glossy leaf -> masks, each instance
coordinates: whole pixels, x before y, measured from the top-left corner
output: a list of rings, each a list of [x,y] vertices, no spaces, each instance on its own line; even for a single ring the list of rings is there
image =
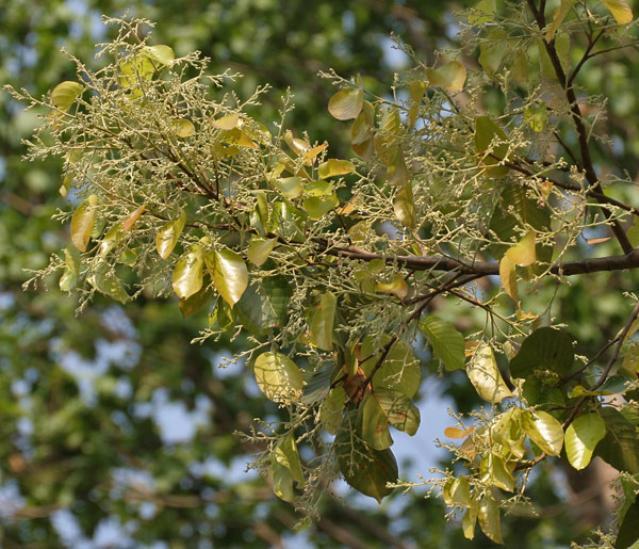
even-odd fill
[[[573,467],[578,470],[584,469],[590,462],[594,451],[597,445],[604,437],[606,433],[606,425],[598,413],[589,413],[578,416],[567,428],[565,434],[565,447],[568,460]]]
[[[181,299],[187,299],[198,292],[202,288],[204,275],[204,260],[202,247],[198,245],[194,245],[184,254],[178,260],[173,271],[172,280],[172,287],[177,296]]]
[[[170,256],[176,245],[183,231],[186,224],[186,213],[182,210],[177,219],[166,224],[157,232],[155,241],[156,245],[156,250],[162,259],[166,259]]]
[[[513,492],[515,488],[515,481],[512,472],[501,457],[494,454],[490,453],[483,457],[480,466],[483,481],[502,490],[509,492]]]
[[[88,243],[94,228],[96,220],[97,196],[92,194],[76,208],[71,218],[71,240],[75,247],[82,252],[86,251]]]
[[[378,282],[375,287],[375,291],[379,293],[394,295],[401,300],[408,296],[409,286],[403,276],[397,274],[389,282]]]
[[[298,366],[288,357],[280,353],[270,352],[266,352],[258,356],[253,367],[256,380],[258,386],[268,399],[274,402],[285,404],[291,404],[299,399],[302,395],[304,383],[302,372]]]
[[[175,54],[173,50],[170,46],[164,45],[155,45],[153,46],[147,46],[145,50],[146,50],[154,62],[160,63],[162,65],[171,65],[175,58]]]
[[[465,364],[464,349],[464,339],[461,333],[457,330],[453,324],[442,320],[434,316],[430,315],[421,320],[419,324],[420,329],[426,337],[436,358],[442,361],[447,371],[463,369]]]
[[[232,114],[225,115],[217,119],[212,122],[212,126],[217,129],[224,130],[228,131],[234,129],[239,126],[240,120],[239,114],[235,113],[230,113]]]
[[[525,432],[528,436],[546,455],[559,456],[563,445],[564,435],[563,429],[561,423],[551,415],[546,412],[540,410],[531,412],[525,411],[522,417],[522,425]]]
[[[478,516],[480,527],[483,533],[494,542],[499,544],[503,543],[501,528],[500,512],[498,504],[491,497],[485,497],[479,502]]]
[[[248,271],[244,262],[240,256],[228,248],[223,248],[214,252],[214,265],[212,275],[214,285],[216,289],[231,308],[240,300],[248,285]]]
[[[505,398],[512,396],[512,393],[505,383],[498,368],[494,353],[490,345],[482,342],[475,351],[466,367],[467,374],[470,380],[480,397],[489,402],[495,404],[500,402]]]
[[[360,88],[341,89],[330,98],[328,105],[328,110],[331,115],[338,120],[342,121],[356,119],[363,107],[363,92]]]
[[[470,490],[470,484],[467,477],[456,477],[458,478],[449,479],[443,487],[442,496],[446,505],[451,507],[456,506],[469,508],[473,506],[473,502]]]
[[[400,222],[406,227],[410,229],[414,228],[416,224],[414,200],[411,182],[407,181],[399,187],[394,199],[393,206],[395,215]]]
[[[353,163],[347,160],[329,159],[318,166],[318,174],[321,179],[325,179],[342,175],[346,175],[355,172],[355,167]]]
[[[309,340],[311,344],[325,351],[331,351],[333,348],[333,335],[337,302],[336,296],[330,292],[326,292],[321,295],[317,304],[312,311],[309,326]]]

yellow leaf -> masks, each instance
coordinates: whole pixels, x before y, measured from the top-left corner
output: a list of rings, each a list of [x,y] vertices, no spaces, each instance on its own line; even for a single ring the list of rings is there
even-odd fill
[[[171,120],[171,128],[174,134],[179,137],[184,138],[189,137],[195,134],[195,127],[193,123],[189,120],[185,118],[175,118]]]
[[[224,130],[231,130],[236,128],[239,124],[240,120],[240,116],[236,112],[231,114],[227,115],[213,121],[212,126],[217,129]]]
[[[77,82],[70,81],[66,81],[57,85],[51,92],[51,100],[54,106],[66,112],[73,103],[81,94],[84,89],[84,86]]]
[[[503,288],[510,297],[516,300],[518,299],[516,283],[516,266],[526,267],[535,263],[536,259],[536,247],[535,243],[536,235],[534,231],[529,231],[522,239],[522,240],[510,248],[505,254],[499,264],[499,272]]]
[[[336,176],[349,174],[355,172],[355,166],[348,160],[330,159],[319,165],[318,174],[321,179],[325,179]]]
[[[89,240],[95,224],[95,218],[97,202],[97,196],[92,194],[81,204],[76,209],[73,214],[71,220],[71,240],[75,247],[82,252],[86,251]]]
[[[306,165],[311,165],[317,156],[327,149],[328,145],[325,143],[312,148],[305,152],[303,156],[303,160]]]
[[[558,9],[556,10],[551,23],[548,27],[546,32],[545,37],[546,42],[551,42],[554,37],[557,30],[560,26],[574,4],[576,0],[561,0],[561,3]]]
[[[186,299],[195,294],[202,288],[204,275],[203,270],[204,263],[203,256],[203,251],[201,247],[197,245],[194,246],[177,261],[172,277],[172,287],[177,296],[182,299]]]
[[[363,107],[363,91],[357,88],[340,90],[329,99],[328,108],[329,113],[335,118],[342,121],[356,119]]]
[[[632,10],[627,0],[602,0],[603,3],[611,13],[617,23],[621,25],[629,24],[634,18]]]
[[[466,67],[460,61],[454,60],[435,69],[427,69],[427,75],[431,85],[440,87],[450,93],[457,93],[463,90],[467,75]]]
[[[505,398],[512,396],[511,392],[504,381],[499,370],[493,351],[490,345],[482,343],[477,349],[466,367],[467,374],[470,380],[480,397],[489,402],[496,404],[500,402]]]

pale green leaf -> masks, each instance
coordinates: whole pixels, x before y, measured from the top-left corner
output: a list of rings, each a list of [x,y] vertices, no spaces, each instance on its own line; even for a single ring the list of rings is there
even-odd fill
[[[566,454],[571,465],[578,470],[584,469],[590,462],[594,451],[597,445],[604,437],[606,433],[606,426],[599,414],[593,412],[578,416],[567,428],[565,434],[565,444]]]
[[[454,60],[434,69],[428,69],[427,74],[430,84],[444,89],[450,93],[457,93],[462,91],[466,80],[467,74],[466,68],[462,62]]]
[[[279,440],[274,450],[274,457],[275,461],[289,470],[294,481],[300,486],[304,484],[304,476],[295,438],[291,432],[284,437]]]
[[[503,543],[501,528],[500,512],[498,504],[492,499],[488,497],[484,497],[480,502],[479,506],[478,515],[480,527],[483,533],[494,542],[499,544]]]
[[[240,255],[227,248],[223,248],[214,252],[214,266],[212,274],[213,282],[215,287],[227,304],[232,307],[239,301],[248,285],[248,271],[246,265]]]
[[[166,259],[170,256],[176,245],[183,231],[187,220],[185,211],[181,211],[177,219],[166,224],[157,232],[155,241],[156,245],[156,250],[162,259]]]
[[[76,208],[71,218],[71,240],[75,247],[82,252],[86,251],[89,240],[94,229],[96,217],[96,209],[98,200],[97,196],[92,194]]]
[[[512,396],[512,393],[505,383],[498,368],[494,353],[490,345],[483,343],[478,346],[466,367],[468,377],[480,396],[487,401],[496,404],[500,402],[505,398]]]
[[[326,292],[321,295],[317,305],[313,308],[309,324],[309,340],[311,344],[325,351],[331,351],[333,348],[333,336],[335,317],[337,306],[337,298],[332,292]]]
[[[204,275],[204,260],[202,247],[198,245],[194,245],[184,254],[179,258],[173,271],[172,280],[172,286],[175,293],[180,299],[186,299],[198,292],[202,288]]]
[[[268,399],[274,402],[286,404],[291,404],[297,401],[301,398],[304,384],[303,376],[299,367],[288,357],[280,353],[266,352],[258,356],[254,364],[254,372],[257,384],[260,389]]]
[[[547,412],[541,411],[524,411],[522,418],[522,425],[525,432],[528,436],[546,455],[559,456],[563,445],[564,435],[563,429],[561,423]]]
[[[320,407],[320,421],[324,429],[331,434],[336,434],[341,424],[346,398],[346,394],[342,386],[332,388]]]
[[[249,243],[247,251],[247,257],[250,262],[259,267],[265,263],[269,257],[277,242],[277,239],[266,239],[255,237],[253,237]]]
[[[383,450],[389,447],[394,443],[389,433],[389,424],[388,419],[374,395],[371,394],[367,396],[362,405],[362,437],[370,447],[376,450]]]
[[[416,433],[420,423],[420,414],[419,410],[410,400],[406,395],[400,392],[384,389],[376,389],[369,397],[375,399],[391,426],[412,436]]]
[[[57,85],[51,92],[51,100],[54,106],[63,111],[67,111],[69,108],[82,93],[84,89],[83,85],[77,82],[70,81],[66,81]]]
[[[461,333],[450,323],[429,315],[420,321],[419,327],[426,337],[436,358],[442,361],[446,369],[450,371],[464,368],[465,359],[464,350],[464,339]]]
[[[79,264],[79,259],[76,251],[70,248],[65,248],[64,253],[65,257],[64,261],[65,269],[59,281],[59,286],[60,290],[67,292],[71,291],[76,286],[78,279],[80,265]]]
[[[346,160],[334,159],[329,159],[318,166],[318,174],[321,179],[326,179],[332,177],[349,174],[355,172],[355,167],[352,162]]]

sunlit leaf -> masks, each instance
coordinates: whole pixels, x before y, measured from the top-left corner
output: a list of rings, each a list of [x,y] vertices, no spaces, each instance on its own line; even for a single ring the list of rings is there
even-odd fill
[[[508,469],[503,459],[495,454],[489,453],[482,458],[480,465],[480,471],[482,475],[482,481],[487,483],[500,489],[509,492],[513,492],[515,488],[515,483],[512,471]]]
[[[522,417],[522,425],[525,432],[530,438],[545,454],[556,456],[560,455],[563,444],[564,434],[562,426],[560,422],[552,416],[546,412],[539,410],[534,412],[525,411]]]
[[[204,260],[202,247],[198,245],[194,245],[183,255],[178,260],[173,271],[172,280],[172,286],[175,293],[180,299],[186,299],[198,292],[202,288],[204,275]]]
[[[70,81],[66,81],[57,85],[51,92],[51,100],[54,106],[63,111],[67,111],[69,108],[82,93],[84,89],[83,85],[77,82]]]
[[[211,274],[215,288],[230,307],[233,307],[241,298],[248,285],[248,271],[246,265],[243,260],[238,254],[227,248],[222,248],[214,252],[214,265]]]
[[[443,487],[442,496],[446,505],[450,506],[467,507],[467,508],[471,507],[473,502],[470,491],[470,484],[467,477],[456,477],[458,478],[449,479]]]
[[[342,121],[355,119],[361,112],[363,105],[363,91],[359,88],[351,88],[341,90],[336,93],[329,99],[328,108],[329,113],[335,118]]]
[[[568,460],[573,467],[578,470],[584,469],[590,462],[594,451],[597,445],[604,437],[606,433],[606,425],[598,413],[588,413],[579,416],[567,427],[565,434],[565,449]]]
[[[501,260],[499,266],[499,272],[502,285],[507,294],[514,299],[518,299],[518,295],[516,283],[516,266],[526,267],[532,265],[537,261],[536,252],[536,235],[535,231],[529,231],[521,240],[510,248],[508,250]]]
[[[428,69],[427,74],[430,84],[444,89],[448,92],[453,94],[462,91],[466,80],[467,73],[466,68],[462,62],[455,60],[442,65],[435,69]]]
[[[355,172],[355,166],[349,160],[329,159],[318,166],[318,174],[321,179],[326,179],[332,177],[349,174]]]
[[[465,363],[464,352],[464,339],[461,333],[450,323],[431,315],[423,318],[419,323],[419,327],[426,337],[436,358],[442,361],[446,369],[450,371],[464,368]]]
[[[77,284],[80,266],[76,251],[70,248],[65,248],[64,253],[64,261],[65,269],[59,281],[59,288],[63,291],[68,292],[75,288]]]
[[[174,134],[178,137],[183,138],[190,137],[194,135],[196,130],[194,124],[189,119],[183,118],[175,118],[171,120],[171,128]]]
[[[98,199],[97,196],[92,194],[76,208],[71,217],[71,240],[75,247],[82,252],[86,251],[89,240],[93,231],[96,219],[96,212]]]
[[[166,224],[157,232],[155,241],[156,245],[156,250],[162,259],[166,259],[170,256],[176,245],[182,233],[187,219],[185,211],[181,211],[177,219]]]
[[[379,293],[389,294],[394,295],[400,299],[404,299],[408,294],[408,285],[403,276],[397,274],[389,282],[378,282],[375,287],[375,291]]]
[[[605,407],[600,410],[600,414],[606,425],[606,434],[604,438],[597,446],[595,454],[617,470],[635,474],[639,473],[639,438],[636,425],[630,421],[619,411],[611,407]]]
[[[499,544],[503,543],[501,528],[500,512],[498,504],[491,497],[484,497],[479,504],[478,517],[481,530],[486,536],[494,542]]]
[[[240,118],[239,114],[235,113],[230,113],[232,114],[225,115],[217,119],[212,122],[212,126],[217,129],[224,130],[228,131],[234,129],[238,126],[240,122]]]
[[[279,440],[274,450],[274,460],[278,463],[289,470],[294,481],[301,486],[304,484],[304,476],[295,438],[291,432]]]
[[[407,228],[414,228],[416,223],[415,216],[414,198],[411,183],[406,181],[399,189],[395,196],[393,203],[394,212],[398,220]]]
[[[489,402],[496,404],[500,402],[505,398],[512,396],[512,393],[505,383],[498,368],[494,353],[490,345],[482,343],[476,350],[466,367],[467,374],[470,380],[480,397]]]
[[[631,23],[634,18],[631,6],[627,0],[601,0],[602,2],[610,12],[619,25],[625,25]]]
[[[353,146],[360,145],[370,140],[373,135],[372,131],[375,123],[375,108],[370,102],[364,101],[361,110],[351,127],[351,142]]]
[[[163,65],[171,65],[175,58],[175,54],[172,48],[166,45],[156,45],[152,46],[148,46],[145,48],[152,60]]]
[[[255,237],[253,237],[249,243],[247,251],[247,257],[250,262],[259,267],[265,263],[269,257],[277,242],[277,239],[266,239]]]
[[[254,372],[257,384],[260,389],[268,399],[274,402],[286,404],[290,404],[298,400],[302,395],[304,383],[303,376],[301,370],[290,358],[280,353],[266,352],[258,356],[254,364]]]

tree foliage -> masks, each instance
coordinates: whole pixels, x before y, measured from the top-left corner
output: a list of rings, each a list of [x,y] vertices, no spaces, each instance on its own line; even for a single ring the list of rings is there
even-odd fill
[[[446,372],[462,370],[487,407],[450,432],[461,444],[447,445],[460,465],[428,483],[440,485],[445,503],[463,514],[463,534],[472,540],[476,522],[487,537],[501,544],[501,512],[524,504],[531,470],[564,453],[573,469],[585,469],[595,454],[624,473],[626,505],[620,510],[620,548],[635,542],[639,535],[622,515],[634,517],[637,424],[635,338],[639,305],[628,282],[623,302],[629,316],[593,356],[585,356],[557,304],[557,293],[570,286],[573,277],[624,275],[639,265],[633,242],[636,215],[629,174],[600,168],[598,146],[606,141],[601,119],[616,98],[586,94],[577,83],[584,67],[636,46],[636,27],[628,2],[480,2],[463,17],[461,49],[443,52],[431,66],[412,56],[414,67],[397,75],[389,94],[372,93],[361,78],[347,79],[332,71],[322,74],[338,88],[327,104],[336,126],[351,142],[354,159],[337,158],[328,142],[317,142],[301,128],[288,127],[291,99],[284,96],[278,122],[269,127],[258,119],[264,87],[242,97],[232,72],[209,75],[206,60],[195,54],[177,57],[169,46],[151,44],[144,20],[111,20],[120,31],[100,52],[106,63],[95,72],[76,59],[77,81],[60,83],[44,101],[14,90],[19,99],[49,110],[45,124],[32,138],[30,159],[58,156],[64,160],[63,193],[72,193],[77,207],[59,217],[70,222],[70,246],[37,277],[60,273],[60,289],[79,293],[82,307],[97,293],[125,303],[141,296],[154,299],[177,295],[183,312],[206,311],[208,321],[199,339],[244,337],[247,344],[239,353],[265,396],[286,409],[287,418],[274,424],[258,424],[246,438],[260,448],[256,461],[278,497],[312,513],[325,485],[341,475],[355,490],[380,500],[395,487],[417,487],[402,480],[392,453],[393,429],[415,434],[421,417],[413,402],[423,378],[415,347],[425,339]],[[457,318],[481,314],[484,323],[468,329],[438,315],[443,302],[455,308]],[[606,240],[603,254],[592,253],[593,243]]]

